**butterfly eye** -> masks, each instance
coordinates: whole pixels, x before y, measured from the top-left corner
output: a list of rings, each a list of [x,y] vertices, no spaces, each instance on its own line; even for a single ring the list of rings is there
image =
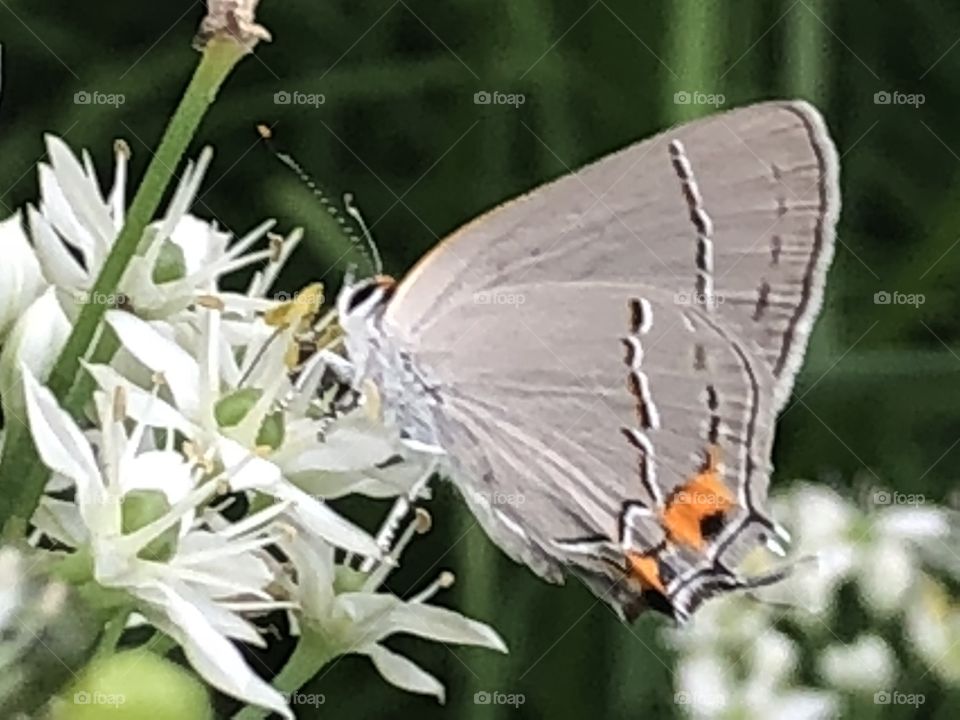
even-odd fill
[[[378,289],[379,285],[375,278],[367,281],[353,291],[348,300],[347,307],[347,311],[351,312],[355,310],[361,305],[371,298]]]

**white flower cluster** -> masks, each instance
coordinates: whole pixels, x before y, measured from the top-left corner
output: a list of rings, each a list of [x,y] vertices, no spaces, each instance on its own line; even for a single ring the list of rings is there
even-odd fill
[[[133,622],[148,622],[180,644],[196,671],[214,688],[292,719],[283,694],[253,673],[232,641],[263,645],[263,637],[251,618],[273,611],[286,611],[303,637],[323,638],[326,654],[365,653],[385,679],[398,687],[443,698],[443,685],[411,661],[385,648],[380,641],[396,632],[505,650],[502,639],[486,626],[424,602],[453,579],[448,572],[410,601],[377,591],[409,539],[427,524],[423,510],[398,540],[396,528],[413,501],[424,495],[432,459],[412,454],[379,419],[372,400],[339,414],[317,397],[318,373],[297,385],[291,378],[292,360],[323,299],[317,285],[282,303],[266,295],[301,235],[270,235],[273,222],[264,223],[238,240],[212,223],[188,214],[212,155],[208,151],[188,166],[164,216],[150,225],[115,297],[94,297],[91,288],[124,223],[128,149],[118,143],[113,188],[105,195],[86,152],[79,161],[59,138],[47,138],[49,164],[40,165],[41,202],[0,223],[0,390],[6,423],[27,422],[41,459],[53,475],[32,521],[34,545],[88,566],[89,578],[103,588],[122,591],[134,606]],[[109,364],[84,364],[97,387],[87,413],[79,420],[66,413],[44,383],[83,302],[109,303],[104,331],[115,334],[121,347]],[[395,510],[375,538],[336,512],[325,501],[349,493],[398,498]],[[220,278],[255,263],[260,266],[244,294],[219,290]],[[222,510],[235,502],[249,510],[230,521]]]
[[[898,679],[909,682],[901,673],[900,661],[922,665],[928,674],[950,685],[960,681],[960,607],[950,601],[948,589],[934,576],[940,572],[955,579],[960,577],[960,558],[950,509],[919,506],[887,506],[868,513],[827,487],[799,484],[775,501],[776,516],[795,531],[795,548],[801,558],[788,580],[764,590],[754,602],[732,595],[707,604],[687,627],[668,633],[668,642],[681,652],[676,672],[676,701],[687,715],[694,718],[773,717],[806,720],[841,716],[848,702],[884,703],[895,697],[916,698],[898,690]],[[855,587],[859,621],[857,630],[846,627],[839,593],[843,587]],[[799,679],[800,668],[811,668],[818,680],[805,683]],[[899,658],[896,646],[910,647],[911,658]],[[902,627],[894,639],[878,628]]]

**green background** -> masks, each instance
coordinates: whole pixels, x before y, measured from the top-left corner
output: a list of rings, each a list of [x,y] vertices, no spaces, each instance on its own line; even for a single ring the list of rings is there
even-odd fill
[[[954,2],[785,0],[728,2],[597,0],[488,0],[325,2],[263,0],[260,19],[275,35],[235,72],[203,128],[195,150],[210,142],[218,151],[195,211],[241,234],[267,216],[307,228],[307,243],[283,279],[288,289],[322,278],[333,292],[354,253],[324,227],[329,223],[321,204],[256,141],[255,123],[272,124],[278,145],[292,153],[334,197],[353,191],[377,239],[388,271],[399,276],[421,253],[470,217],[512,196],[675,122],[713,110],[673,102],[677,91],[724,94],[727,107],[775,97],[805,97],[822,108],[841,155],[843,209],[825,308],[795,392],[800,399],[783,418],[776,451],[775,488],[795,478],[817,479],[856,496],[879,484],[949,504],[959,474],[960,278],[960,123],[960,7]],[[445,708],[380,683],[365,659],[344,658],[304,690],[327,697],[320,710],[300,709],[301,717],[548,718],[657,717],[674,715],[670,654],[656,641],[661,620],[649,617],[626,629],[576,581],[564,589],[547,586],[501,556],[474,524],[450,486],[441,485],[430,508],[435,520],[433,534],[413,545],[391,587],[401,594],[419,589],[445,567],[456,571],[459,583],[441,601],[495,625],[511,647],[510,657],[401,639],[390,644],[409,652],[449,685]],[[0,214],[37,198],[35,163],[43,157],[43,132],[61,134],[75,148],[88,147],[107,182],[113,138],[124,137],[134,150],[133,177],[139,177],[196,60],[188,45],[202,13],[201,3],[0,0],[0,39],[4,44],[4,84],[0,112]],[[900,690],[926,693],[929,717],[947,717],[958,701],[927,677]],[[480,690],[525,694],[523,708],[475,705],[473,695]],[[472,96],[480,90],[525,94],[522,107],[476,105]],[[77,91],[124,94],[120,107],[75,104]],[[324,94],[320,107],[275,104],[278,91]],[[921,106],[875,104],[877,91],[924,94]],[[874,304],[879,291],[923,294],[921,306]],[[849,716],[909,716],[910,708],[850,707]],[[276,663],[282,647],[265,660]]]

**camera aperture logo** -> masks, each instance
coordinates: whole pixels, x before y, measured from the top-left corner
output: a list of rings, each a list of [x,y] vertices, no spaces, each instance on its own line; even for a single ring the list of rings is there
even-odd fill
[[[719,107],[725,104],[726,100],[724,94],[720,93],[706,93],[699,91],[690,91],[682,90],[675,93],[673,99],[675,105],[706,105],[714,107]]]
[[[925,295],[918,293],[904,293],[897,291],[887,291],[879,291],[874,294],[874,304],[881,305],[910,305],[917,307],[925,303]]]
[[[505,93],[498,91],[478,91],[473,95],[474,104],[479,105],[509,105],[518,108],[526,102],[526,96],[522,93]]]
[[[477,705],[508,705],[517,708],[525,703],[525,695],[521,693],[506,693],[495,691],[491,692],[485,691],[479,691],[474,694],[474,703]]]
[[[325,94],[321,93],[307,93],[299,91],[292,91],[282,90],[275,93],[273,97],[274,104],[279,105],[307,106],[309,107],[318,108],[326,102]]]
[[[925,95],[921,93],[906,93],[896,90],[892,91],[879,91],[874,94],[874,104],[879,105],[909,105],[917,108],[925,103]]]
[[[117,108],[125,103],[125,95],[121,93],[107,93],[96,91],[80,90],[74,94],[73,102],[77,105],[101,105],[112,106]]]

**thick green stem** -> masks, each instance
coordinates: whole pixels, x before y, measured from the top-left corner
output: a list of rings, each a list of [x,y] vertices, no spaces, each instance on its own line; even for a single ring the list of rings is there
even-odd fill
[[[702,105],[702,95],[718,95],[723,92],[723,82],[720,71],[721,49],[724,36],[726,14],[723,4],[698,0],[675,0],[670,6],[669,35],[667,41],[664,62],[677,77],[671,76],[667,85],[666,110],[667,122],[685,121],[715,111],[715,107]]]
[[[336,656],[329,652],[327,644],[304,628],[304,634],[282,671],[275,677],[272,684],[279,691],[289,697],[317,675],[327,663]],[[238,712],[233,716],[233,720],[263,720],[271,711],[262,708],[250,706]]]
[[[129,263],[137,250],[146,227],[155,217],[164,193],[201,121],[230,71],[247,51],[236,41],[218,38],[210,42],[204,50],[199,64],[149,166],[132,202],[124,225],[91,290],[90,297],[108,297],[114,294]],[[8,418],[7,436],[0,466],[0,525],[5,525],[13,517],[29,518],[38,503],[49,473],[39,460],[29,431],[23,423]],[[104,303],[92,302],[84,305],[49,379],[49,387],[71,413],[78,417],[92,393],[93,385],[84,373],[78,378],[80,362],[88,353],[108,308]],[[116,341],[103,334],[94,356],[99,361],[109,360],[116,348]]]

